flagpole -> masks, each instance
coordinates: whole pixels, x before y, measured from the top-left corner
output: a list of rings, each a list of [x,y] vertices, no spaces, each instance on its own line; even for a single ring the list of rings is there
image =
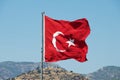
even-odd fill
[[[43,62],[44,56],[43,58],[44,54],[44,25],[45,27],[44,22],[44,16],[45,12],[40,13],[42,14],[42,42],[41,55],[41,78],[40,76],[41,80],[43,80]]]

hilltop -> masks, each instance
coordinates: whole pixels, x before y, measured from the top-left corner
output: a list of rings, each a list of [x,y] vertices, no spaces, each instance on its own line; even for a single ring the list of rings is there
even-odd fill
[[[82,75],[77,73],[71,72],[73,71],[68,71],[62,68],[56,67],[58,68],[48,67],[49,68],[44,68],[43,71],[44,72],[43,77],[44,80],[89,80]],[[13,80],[24,80],[22,79],[29,80],[40,80],[40,72],[39,68],[36,69],[27,73],[24,73],[14,78],[11,79]]]

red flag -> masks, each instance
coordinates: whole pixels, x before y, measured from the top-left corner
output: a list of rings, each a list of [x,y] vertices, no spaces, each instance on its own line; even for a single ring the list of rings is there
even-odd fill
[[[87,60],[86,55],[88,51],[88,48],[86,43],[85,42],[86,37],[88,36],[90,32],[90,28],[88,22],[85,18],[76,20],[74,21],[57,20],[51,18],[47,16],[45,16],[45,61],[48,62],[55,62],[61,60],[71,59],[71,58],[75,59],[80,62],[83,62]]]

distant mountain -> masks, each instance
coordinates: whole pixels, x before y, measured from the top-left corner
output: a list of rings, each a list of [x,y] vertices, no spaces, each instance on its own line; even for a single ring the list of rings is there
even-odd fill
[[[56,67],[57,68],[49,67],[48,68],[44,68],[43,71],[44,72],[43,77],[44,80],[89,80],[82,75],[77,73],[73,73],[72,71],[68,71],[62,68]],[[14,80],[41,80],[40,77],[40,71],[38,68],[34,70],[27,73],[24,73],[14,78],[11,79]],[[9,78],[8,80],[10,80]]]
[[[54,79],[55,80],[88,80],[84,77],[90,78],[88,79],[91,80],[120,80],[120,67],[112,66],[110,66],[104,67],[95,72],[88,74],[85,75],[85,77],[84,76],[80,74],[74,73],[71,71],[70,72],[66,70],[55,64],[47,63],[43,63],[44,69],[44,75],[47,79],[44,80],[50,80],[52,77],[52,80]],[[36,80],[37,80],[38,76],[39,78],[40,69],[39,71],[40,63],[28,62],[17,62],[7,61],[5,62],[0,62],[0,80],[5,80],[9,78],[14,78],[14,80],[25,77],[25,76],[29,78],[34,78],[29,75],[33,75]],[[34,75],[35,74],[37,75]]]
[[[95,72],[91,73],[87,75],[90,79],[91,80],[120,80],[120,67],[112,66],[106,66],[108,67],[104,67]]]
[[[31,71],[35,69],[40,66],[40,63],[28,62],[17,62],[8,61],[4,62],[0,62],[0,80],[3,80],[14,77],[23,73],[25,73],[29,71]],[[43,64],[44,68],[50,66],[55,67],[58,65],[53,64],[45,63]]]

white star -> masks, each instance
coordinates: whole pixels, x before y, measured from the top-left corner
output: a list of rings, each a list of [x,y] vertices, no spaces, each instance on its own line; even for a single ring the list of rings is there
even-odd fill
[[[68,43],[68,47],[73,46],[75,46],[74,41],[74,39],[71,39],[68,41],[65,42]]]

